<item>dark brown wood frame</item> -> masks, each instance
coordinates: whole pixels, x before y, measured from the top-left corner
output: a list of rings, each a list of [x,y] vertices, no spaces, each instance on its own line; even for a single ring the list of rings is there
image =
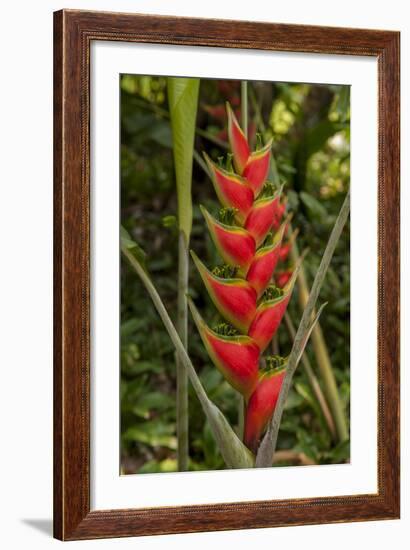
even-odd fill
[[[54,536],[64,540],[191,532],[399,518],[400,504],[399,411],[399,54],[400,36],[398,32],[181,18],[128,14],[63,10],[54,14],[54,264],[54,291],[55,301],[54,326]],[[378,206],[378,250],[379,264],[378,297],[378,494],[320,498],[140,509],[91,511],[89,479],[90,457],[89,325],[90,320],[89,283],[89,226],[90,222],[89,199],[89,99],[90,45],[92,40],[101,40],[282,51],[373,56],[378,60],[379,113]]]

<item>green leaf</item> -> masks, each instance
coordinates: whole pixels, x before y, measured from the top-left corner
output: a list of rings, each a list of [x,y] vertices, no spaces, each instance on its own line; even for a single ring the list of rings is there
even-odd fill
[[[138,319],[134,318],[131,318],[121,323],[120,331],[121,339],[125,339],[131,336],[137,330],[139,325],[138,323]]]
[[[149,133],[149,137],[158,144],[168,148],[172,148],[172,137],[170,129],[168,124],[161,122],[163,123],[158,123],[154,125]]]
[[[308,158],[316,152],[323,148],[328,139],[338,132],[346,127],[346,124],[342,123],[338,123],[327,120],[322,120],[318,123],[307,132],[305,143],[306,151],[306,158]]]
[[[163,393],[159,392],[151,392],[139,397],[136,403],[132,409],[133,413],[136,415],[146,419],[150,417],[151,411],[163,411],[171,408],[174,404],[174,399],[167,395]]]
[[[195,130],[200,79],[168,77],[168,97],[171,121],[172,136],[178,200],[178,217],[179,227],[184,233],[188,243],[192,226],[192,211],[191,190],[193,157]]]
[[[322,415],[320,407],[311,390],[306,384],[296,383],[295,388],[298,393],[311,407],[314,411],[317,417],[322,418]]]
[[[131,237],[126,229],[121,225],[120,235],[121,241],[121,248],[124,252],[126,250],[131,253],[142,267],[146,270],[146,264],[145,266],[146,257],[146,253],[142,249]]]
[[[323,220],[327,216],[327,212],[323,205],[315,198],[311,195],[303,191],[300,194],[300,198],[304,204],[308,209],[311,213],[313,217],[319,220]]]
[[[175,430],[175,425],[170,424],[166,425],[157,420],[150,421],[146,421],[142,424],[130,427],[124,434],[124,438],[125,440],[138,442],[146,444],[152,447],[157,447],[159,446],[168,448],[174,450],[176,449],[176,438],[173,434]]]
[[[167,215],[162,218],[162,223],[164,227],[169,228],[176,226],[177,222],[177,220],[175,216],[171,215]]]

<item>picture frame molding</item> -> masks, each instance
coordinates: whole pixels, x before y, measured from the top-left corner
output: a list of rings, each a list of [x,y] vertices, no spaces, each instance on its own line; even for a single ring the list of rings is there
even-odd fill
[[[392,31],[370,30],[193,18],[69,10],[54,12],[54,537],[63,540],[73,540],[160,534],[390,519],[398,518],[400,513],[400,340],[400,202],[400,78],[399,65],[400,33]],[[136,509],[91,511],[90,506],[90,133],[90,47],[93,40],[117,41],[362,56],[376,57],[378,64],[378,446],[378,493],[374,494]]]

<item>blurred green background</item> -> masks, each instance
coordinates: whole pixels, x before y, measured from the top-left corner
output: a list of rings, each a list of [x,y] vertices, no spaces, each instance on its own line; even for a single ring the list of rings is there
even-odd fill
[[[249,82],[249,134],[254,149],[260,133],[263,142],[274,137],[271,179],[285,183],[284,191],[288,198],[288,210],[294,213],[292,225],[300,231],[297,239],[299,250],[310,248],[304,263],[308,280],[311,285],[331,230],[349,185],[350,175],[350,92],[349,86],[259,82]],[[171,133],[168,110],[166,77],[121,75],[121,222],[147,253],[147,264],[153,280],[171,316],[175,320],[177,305],[177,255],[176,198]],[[151,302],[137,276],[122,258],[121,266],[121,470],[123,474],[176,471],[175,394],[176,384],[173,346]],[[279,435],[278,449],[291,451],[283,454],[279,465],[311,463],[323,464],[349,461],[349,442],[339,443],[332,439],[317,401],[308,383],[304,369],[299,366],[286,407]],[[350,228],[347,224],[339,242],[318,303],[329,302],[320,320],[347,418],[349,414],[350,300]],[[240,81],[201,80],[195,149],[201,157],[204,150],[214,159],[226,153],[226,127],[225,100],[229,101],[240,116]],[[210,361],[191,319],[189,333],[189,354],[206,390],[233,426],[237,425],[238,398],[235,392],[222,377]],[[193,168],[193,194],[194,214],[191,246],[209,267],[218,263],[215,249],[211,242],[199,209],[201,203],[214,213],[219,207],[212,184],[196,157]],[[190,390],[189,400],[190,444],[190,470],[224,469],[224,465],[194,392]],[[190,293],[205,319],[212,325],[219,319],[195,268],[190,268]],[[284,321],[279,329],[276,345],[283,356],[290,353],[291,341]],[[301,314],[296,287],[288,310],[295,326],[299,323]],[[306,351],[317,375],[317,366],[312,347],[309,343]]]

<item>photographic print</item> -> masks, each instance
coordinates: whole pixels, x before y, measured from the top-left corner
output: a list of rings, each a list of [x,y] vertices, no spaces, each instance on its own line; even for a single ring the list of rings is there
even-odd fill
[[[54,537],[71,540],[393,519],[400,518],[399,406],[400,402],[400,222],[400,33],[390,31],[67,10],[54,13]]]
[[[124,74],[120,76],[121,164],[121,375],[120,396],[121,418],[121,475],[219,470],[230,468],[305,466],[348,463],[350,459],[349,426],[350,362],[350,226],[339,214],[347,202],[350,179],[350,87],[346,85],[185,78]],[[312,288],[321,292],[317,305],[308,303]],[[328,245],[335,247],[329,266],[324,265]]]

